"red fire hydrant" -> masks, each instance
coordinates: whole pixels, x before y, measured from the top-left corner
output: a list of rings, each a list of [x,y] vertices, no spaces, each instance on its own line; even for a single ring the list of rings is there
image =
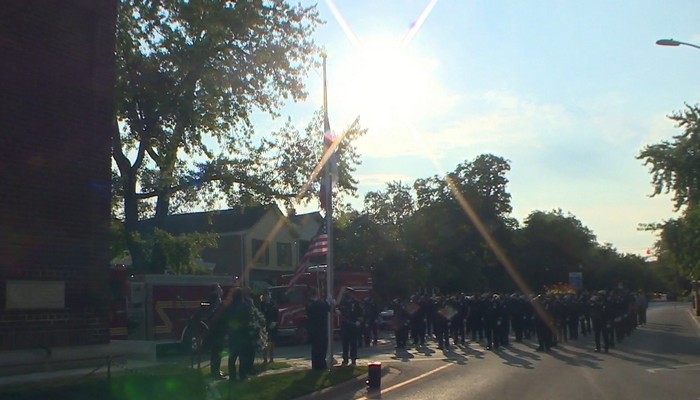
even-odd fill
[[[381,385],[381,362],[372,362],[368,364],[368,378],[366,382],[368,389],[380,389]]]

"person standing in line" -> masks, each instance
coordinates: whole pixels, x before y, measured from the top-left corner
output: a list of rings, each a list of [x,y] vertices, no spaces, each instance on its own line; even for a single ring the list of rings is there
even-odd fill
[[[357,347],[362,348],[364,344],[364,337],[366,330],[366,322],[364,316],[365,316],[363,308],[363,302],[358,301],[360,300],[353,299],[354,306],[358,315],[357,320],[358,322],[356,331]]]
[[[254,365],[255,353],[258,348],[261,348],[260,341],[265,322],[264,317],[255,305],[252,297],[251,296],[251,289],[247,287],[242,289],[243,297],[243,302],[246,303],[246,309],[248,310],[247,319],[247,325],[248,341],[243,344],[241,355],[241,365],[245,366],[245,372],[246,376],[255,374]]]
[[[408,337],[408,328],[409,320],[408,313],[405,308],[401,299],[399,298],[393,300],[392,306],[393,314],[392,323],[396,344],[395,349],[405,349]]]
[[[224,379],[224,374],[220,371],[221,363],[221,353],[223,349],[226,332],[226,327],[225,318],[221,317],[222,298],[223,290],[219,284],[212,285],[209,301],[209,311],[207,319],[207,323],[209,327],[209,331],[207,339],[210,349],[210,376],[215,379]]]
[[[444,299],[440,297],[435,299],[435,305],[436,305],[433,317],[433,328],[438,344],[437,348],[441,350],[445,350],[449,349],[449,311],[446,306]]]
[[[357,332],[360,325],[359,319],[361,315],[357,302],[348,296],[344,298],[338,308],[340,315],[340,330],[342,346],[342,351],[343,365],[347,365],[349,361],[351,365],[356,365],[358,341]]]
[[[326,357],[326,353],[328,344],[328,334],[327,330],[328,318],[331,309],[329,304],[319,298],[318,294],[314,294],[311,302],[306,306],[307,318],[307,328],[311,345],[311,361],[313,370],[324,370],[328,368]]]
[[[554,335],[554,331],[552,325],[551,300],[542,295],[538,295],[532,300],[532,304],[535,329],[539,347],[535,350],[548,352],[553,345]]]
[[[436,311],[436,305],[433,296],[424,295],[426,300],[424,305],[426,318],[426,335],[429,339],[434,336],[434,315]]]
[[[610,333],[608,317],[609,311],[604,294],[591,296],[589,304],[592,325],[595,343],[594,352],[601,352],[601,335],[605,353],[608,353],[610,345]]]
[[[468,318],[468,325],[470,326],[471,338],[471,342],[482,342],[484,338],[483,320],[483,312],[484,302],[480,293],[477,293],[470,298],[470,308]]]
[[[368,297],[365,301],[363,309],[364,315],[365,325],[366,323],[365,332],[365,345],[368,346],[371,344],[376,345],[378,341],[378,327],[377,320],[379,316],[379,310],[376,304],[372,298]]]
[[[229,381],[233,382],[237,376],[242,380],[246,379],[249,374],[247,358],[248,347],[252,341],[250,329],[250,316],[251,314],[250,303],[244,300],[242,292],[240,288],[234,288],[230,293],[230,300],[225,303],[229,304],[226,310],[226,320],[228,331],[229,357],[228,361],[229,375]],[[238,374],[236,367],[237,360],[238,362]]]
[[[267,333],[267,339],[266,346],[263,350],[263,362],[265,363],[269,362],[274,363],[274,351],[277,338],[277,324],[279,311],[277,306],[270,298],[268,293],[265,293],[260,296],[260,310],[265,318],[265,326]]]
[[[638,326],[644,326],[647,321],[647,317],[648,301],[646,296],[642,290],[639,290],[636,298],[636,302],[638,310]]]

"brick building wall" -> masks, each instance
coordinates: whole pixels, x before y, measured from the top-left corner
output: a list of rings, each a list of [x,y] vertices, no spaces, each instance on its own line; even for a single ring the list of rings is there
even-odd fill
[[[0,350],[106,343],[109,339],[109,281],[110,153],[114,103],[114,36],[117,7],[117,0],[5,0],[0,10]]]

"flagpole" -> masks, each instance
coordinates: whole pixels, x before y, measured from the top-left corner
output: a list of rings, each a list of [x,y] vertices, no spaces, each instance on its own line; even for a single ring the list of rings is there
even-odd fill
[[[334,292],[333,281],[333,251],[332,206],[332,184],[331,169],[328,161],[324,169],[325,191],[322,195],[325,197],[326,210],[325,221],[327,229],[328,240],[327,265],[326,277],[327,299],[331,307],[329,312],[327,333],[328,335],[328,344],[326,357],[327,359],[327,364],[330,369],[333,365],[333,336],[334,305],[335,307],[333,296]],[[322,55],[323,59],[323,78],[324,112],[324,143],[325,141],[325,135],[330,133],[325,131],[328,119],[328,111],[326,71],[327,60],[327,56],[324,51]]]

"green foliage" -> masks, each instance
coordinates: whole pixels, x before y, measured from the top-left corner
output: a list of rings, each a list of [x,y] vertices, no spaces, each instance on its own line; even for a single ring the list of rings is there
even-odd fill
[[[436,176],[416,180],[412,188],[400,182],[392,182],[383,190],[368,193],[365,198],[365,206],[362,212],[347,210],[340,214],[338,222],[341,228],[336,237],[336,265],[348,268],[360,266],[373,273],[375,290],[385,299],[408,295],[417,289],[434,287],[450,292],[473,291],[536,291],[547,285],[568,281],[569,272],[583,272],[585,288],[613,288],[620,284],[630,289],[659,290],[665,285],[662,269],[637,256],[621,254],[611,246],[598,244],[592,231],[573,215],[556,210],[550,212],[534,211],[523,222],[522,227],[509,216],[511,209],[506,174],[510,169],[508,162],[500,157],[486,154],[462,163],[444,178]],[[517,285],[514,274],[501,264],[508,261],[524,281],[526,287]]]
[[[163,230],[156,228],[151,236],[144,238],[137,232],[130,233],[125,231],[120,221],[114,221],[112,227],[113,234],[112,247],[113,258],[121,258],[128,254],[124,245],[128,239],[132,244],[132,248],[137,247],[144,257],[145,263],[139,266],[135,266],[135,271],[143,273],[168,273],[177,275],[182,274],[202,274],[207,272],[196,263],[204,249],[217,247],[218,241],[218,235],[211,233],[194,233],[175,236]]]
[[[122,258],[128,255],[128,246],[126,236],[126,231],[123,224],[120,220],[116,219],[112,219],[110,227],[110,259],[117,259]]]
[[[286,187],[271,185],[269,164],[265,164],[265,157],[274,143],[256,143],[250,116],[257,109],[275,115],[286,99],[300,100],[306,97],[303,80],[312,66],[318,50],[311,37],[320,21],[315,7],[292,6],[282,1],[233,2],[216,0],[154,2],[138,0],[122,0],[119,5],[116,56],[117,71],[116,84],[117,107],[113,136],[113,156],[116,167],[114,196],[121,200],[121,209],[114,214],[123,216],[127,232],[133,233],[144,214],[154,215],[158,226],[173,211],[195,207],[210,208],[223,198],[240,205],[294,196],[298,190],[280,192]],[[146,261],[136,242],[127,235],[127,242],[135,265],[143,265]],[[286,149],[276,148],[282,154]]]
[[[650,170],[654,187],[653,195],[672,192],[676,209],[700,201],[700,105],[691,106],[686,104],[686,108],[668,117],[677,123],[678,127],[685,131],[681,134],[673,137],[673,141],[662,141],[661,143],[647,146],[641,151],[637,158],[645,160],[645,165],[651,165]]]
[[[565,215],[560,209],[550,212],[536,211],[532,213],[525,219],[523,228],[518,232],[518,245],[520,249],[520,268],[531,289],[538,290],[544,286],[562,282],[568,282],[568,272],[580,272],[585,264],[589,263],[590,255],[596,244],[594,234],[571,214]]]
[[[672,280],[676,289],[685,286],[685,282],[700,279],[700,208],[686,209],[680,218],[668,220],[662,225],[660,239],[657,245],[657,251],[659,255],[659,263],[667,270],[667,274],[676,275]]]
[[[174,236],[167,232],[156,228],[153,236],[151,240],[153,252],[159,252],[162,256],[158,259],[162,260],[164,271],[174,275],[203,273],[204,269],[195,263],[203,249],[216,247],[218,238],[216,234],[206,233],[195,233],[184,235]]]
[[[265,140],[265,148],[263,165],[274,166],[264,174],[266,183],[273,193],[288,193],[288,196],[279,196],[287,206],[294,206],[293,201],[308,202],[318,198],[322,176],[319,163],[323,156],[324,148],[320,143],[323,136],[323,112],[317,112],[302,132],[288,119],[286,123],[280,130],[273,132],[270,138]],[[336,157],[338,161],[338,181],[335,187],[334,205],[338,206],[345,196],[352,196],[356,194],[358,181],[353,176],[357,166],[361,164],[360,158],[355,145],[355,141],[366,134],[367,129],[361,127],[359,118],[345,128],[339,136],[342,137],[336,151]],[[229,205],[237,204],[235,198],[229,198]],[[316,171],[316,179],[309,182],[309,178],[313,176]]]
[[[388,183],[385,191],[379,191],[369,192],[365,195],[364,202],[364,211],[371,219],[379,224],[387,226],[390,225],[399,226],[405,221],[412,216],[415,210],[415,203],[411,188],[398,180]]]
[[[654,187],[653,195],[664,193],[673,193],[674,205],[677,211],[685,206],[680,217],[657,224],[648,224],[645,229],[661,231],[660,239],[657,243],[658,264],[667,283],[674,291],[684,288],[690,280],[700,278],[700,212],[697,205],[700,200],[700,106],[686,104],[685,109],[674,113],[669,118],[676,122],[678,127],[684,130],[682,134],[674,136],[672,141],[662,141],[661,143],[647,146],[642,150],[637,158],[645,160],[645,165],[651,165],[650,170]]]

